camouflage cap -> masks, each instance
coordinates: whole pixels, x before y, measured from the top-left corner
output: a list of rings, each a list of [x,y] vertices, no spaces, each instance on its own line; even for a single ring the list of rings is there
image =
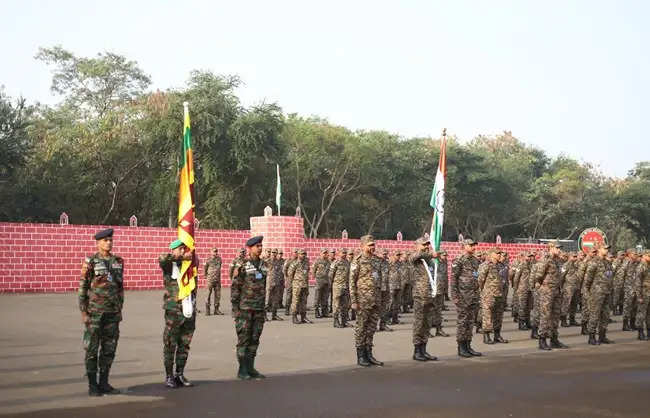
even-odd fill
[[[599,245],[598,248],[609,249],[611,248],[611,245],[607,244],[601,244],[603,245]]]
[[[442,250],[437,254],[442,255],[446,255],[448,254],[447,251],[443,250]]]
[[[547,243],[547,247],[550,249],[551,248],[561,248],[561,245],[558,240],[552,240]]]
[[[477,242],[470,238],[465,238],[463,241],[463,245],[470,245],[472,246],[477,245]]]
[[[348,252],[346,248],[340,248],[339,251],[341,254],[347,254],[347,252]]]
[[[374,244],[375,240],[373,236],[373,235],[368,234],[370,235],[365,235],[360,238],[361,244],[364,245]]]
[[[246,249],[242,247],[242,248],[239,249],[239,253],[241,254],[245,254],[246,253]]]
[[[621,256],[625,254],[625,251],[621,250],[620,249],[617,253],[617,256]]]
[[[430,245],[430,242],[428,238],[423,237],[420,237],[414,242],[418,245]]]
[[[295,254],[299,254],[300,250],[299,248],[295,248],[293,252]]]
[[[321,250],[321,254],[329,253],[329,249],[325,248],[322,248]]]
[[[306,250],[304,249],[298,249],[297,252],[297,254],[307,254]]]
[[[650,249],[647,249],[643,251],[642,254],[642,255],[646,256],[650,255]]]
[[[399,256],[402,255],[402,251],[398,249],[399,250],[395,250],[394,254],[395,256]]]
[[[275,248],[273,249],[272,249],[271,253],[273,254],[277,254],[278,252],[279,251]]]

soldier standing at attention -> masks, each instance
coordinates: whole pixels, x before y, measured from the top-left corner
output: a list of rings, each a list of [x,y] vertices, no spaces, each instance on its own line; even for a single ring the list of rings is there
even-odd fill
[[[534,252],[529,252],[522,257],[515,270],[515,274],[513,278],[517,291],[515,296],[518,301],[518,330],[526,330],[531,329],[531,321],[530,319],[533,302],[533,298],[529,278],[531,269],[535,256]]]
[[[270,301],[269,302],[270,310],[272,314],[271,319],[272,321],[277,320],[283,321],[283,319],[276,314],[279,307],[279,303],[282,297],[281,288],[281,283],[283,282],[282,271],[282,263],[278,256],[279,252],[277,249],[272,249],[271,258],[267,263],[268,269],[269,292]]]
[[[431,264],[433,256],[438,256],[434,253],[432,254],[429,240],[423,237],[416,239],[416,248],[409,260],[413,267],[415,279],[414,296],[414,312],[413,335],[413,343],[414,347],[413,360],[422,361],[437,360],[437,358],[427,353],[426,348],[431,327],[432,312],[434,307],[434,299],[432,293],[431,281],[433,280],[433,268]]]
[[[105,394],[118,394],[119,390],[112,387],[108,382],[109,372],[114,359],[119,337],[119,324],[122,319],[122,310],[124,299],[123,279],[124,269],[124,263],[122,258],[111,253],[113,242],[113,229],[105,229],[95,234],[97,252],[83,261],[80,283],[78,291],[78,303],[81,314],[81,318],[85,328],[83,339],[85,351],[85,364],[89,387],[88,396],[101,396]],[[96,379],[99,365],[99,385]]]
[[[265,293],[268,270],[266,261],[261,260],[263,236],[257,236],[249,239],[246,243],[248,256],[236,264],[231,290],[232,315],[235,320],[235,328],[237,335],[237,341],[236,350],[239,367],[237,377],[243,380],[254,378],[260,379],[266,377],[255,369],[255,359],[266,317],[265,310]]]
[[[343,328],[347,326],[347,314],[349,302],[349,291],[348,286],[349,268],[350,264],[347,258],[347,250],[343,248],[338,251],[338,258],[330,264],[329,275],[330,281],[332,282],[333,304],[333,324],[334,328]]]
[[[352,308],[357,314],[357,320],[355,326],[355,341],[358,365],[365,367],[372,365],[383,366],[383,363],[374,358],[372,351],[374,334],[377,328],[377,322],[379,318],[381,297],[380,293],[381,277],[381,266],[378,258],[374,256],[375,246],[374,237],[370,235],[361,236],[361,253],[351,262],[349,282],[351,303]]]
[[[590,262],[585,275],[585,284],[590,290],[589,310],[590,314],[587,328],[589,337],[588,344],[593,345],[613,343],[606,336],[607,327],[609,323],[609,298],[613,288],[613,270],[611,264],[607,259],[609,245],[597,247],[597,256]],[[595,338],[596,328],[599,332],[599,338],[597,342]]]
[[[433,306],[431,314],[431,323],[430,321],[431,328],[436,328],[436,336],[448,337],[449,335],[443,331],[442,326],[443,321],[442,314],[444,306],[444,298],[448,280],[447,261],[447,252],[442,251],[435,257],[438,261],[438,266],[437,293],[433,300]],[[430,337],[434,335],[429,334]]]
[[[165,290],[163,297],[163,304],[165,324],[163,335],[163,357],[166,376],[165,385],[173,389],[182,386],[192,386],[191,382],[185,378],[183,373],[189,353],[191,341],[195,330],[196,308],[191,318],[186,318],[183,313],[182,301],[178,300],[179,289],[176,274],[180,275],[180,268],[183,260],[192,260],[192,254],[182,242],[178,239],[169,244],[170,253],[161,255],[158,261],[163,274],[163,283]],[[176,362],[176,375],[172,372]],[[192,296],[196,301],[196,289]],[[175,269],[179,270],[174,274]]]
[[[635,326],[636,321],[635,321],[637,309],[637,301],[635,273],[639,262],[638,256],[633,249],[628,249],[628,256],[629,260],[625,268],[624,279],[624,292],[623,315],[623,331],[631,331]]]
[[[221,280],[220,276],[222,263],[222,260],[218,253],[218,249],[216,247],[212,249],[212,256],[207,261],[204,268],[204,272],[207,280],[208,294],[206,302],[206,316],[210,316],[210,303],[211,297],[214,293],[214,315],[223,315],[223,313],[219,310],[221,293]]]
[[[283,299],[285,290],[285,273],[284,266],[286,261],[283,256],[283,250],[278,248],[278,261],[279,267],[280,281],[279,294],[278,309],[284,309]]]
[[[289,316],[290,314],[292,302],[292,295],[293,291],[292,280],[289,276],[288,271],[291,266],[297,259],[299,250],[295,249],[292,257],[284,262],[283,269],[283,274],[285,282],[285,290],[286,294],[285,301],[285,316]]]
[[[578,273],[577,273],[580,284],[581,294],[581,323],[582,327],[581,332],[582,335],[587,335],[587,327],[589,316],[589,289],[585,287],[585,281],[584,279],[586,272],[588,266],[592,260],[596,255],[596,250],[594,246],[587,250],[587,254],[582,262],[582,264],[578,266]]]
[[[562,290],[561,324],[562,327],[567,327],[575,325],[578,325],[575,319],[576,308],[577,304],[578,288],[577,267],[578,257],[576,253],[570,253],[567,261],[563,267],[565,277],[564,286]],[[566,321],[568,316],[570,317],[570,323]]]
[[[500,336],[502,321],[503,305],[504,292],[502,278],[499,271],[499,265],[500,250],[492,249],[488,252],[486,263],[482,264],[479,269],[478,282],[481,292],[483,339],[484,344],[505,343],[508,342]],[[494,341],[489,335],[494,332]]]
[[[642,341],[647,341],[650,337],[650,311],[649,307],[650,299],[650,250],[645,250],[637,267],[635,272],[636,282],[636,291],[638,311],[637,312],[636,325],[638,332],[638,339]],[[647,336],[644,332],[644,328],[647,332]]]
[[[413,276],[412,265],[408,261],[411,254],[410,252],[405,252],[403,255],[402,260],[404,271],[403,270],[402,293],[402,313],[410,313],[410,309],[409,309],[412,305]]]
[[[390,316],[391,314],[391,324],[395,325],[399,323],[399,311],[401,304],[401,292],[403,276],[403,264],[401,260],[401,251],[397,250],[390,261],[389,270],[389,287],[391,295]]]
[[[240,248],[240,249],[237,256],[233,259],[229,267],[229,277],[232,283],[233,277],[234,279],[233,275],[235,268],[235,266],[242,261],[245,257],[246,252],[245,248]]]
[[[457,309],[457,333],[458,355],[462,357],[481,356],[482,354],[473,350],[471,346],[472,334],[472,329],[479,303],[478,274],[479,260],[473,255],[477,244],[472,239],[468,238],[463,241],[464,247],[464,254],[454,260],[452,264],[452,276],[450,282],[450,288],[451,298]]]
[[[298,253],[298,258],[291,265],[288,271],[288,275],[289,279],[292,284],[292,302],[291,307],[292,321],[294,324],[311,323],[313,322],[306,318],[307,309],[307,301],[309,293],[309,261],[306,256],[306,251],[302,248]],[[298,315],[299,313],[302,319],[298,320]]]
[[[623,305],[623,283],[618,273],[625,262],[625,251],[618,251],[616,259],[613,264],[614,275],[614,287],[612,299],[613,311],[613,315],[622,315]]]
[[[538,289],[540,323],[539,332],[539,348],[542,350],[549,350],[552,348],[569,348],[559,341],[559,335],[558,330],[561,308],[561,300],[560,290],[563,284],[560,269],[560,261],[559,256],[561,251],[558,241],[553,241],[548,244],[549,252],[547,256],[541,259],[533,269],[533,282]],[[551,342],[550,347],[547,343],[546,339],[550,337]]]
[[[518,321],[519,303],[517,295],[517,290],[518,282],[515,282],[515,274],[521,261],[523,257],[521,251],[515,258],[510,265],[510,267],[508,270],[508,280],[513,292],[512,300],[511,304],[512,308],[511,315],[513,319],[513,322],[517,323]]]
[[[329,261],[329,252],[326,248],[321,250],[321,256],[312,264],[312,273],[315,279],[316,283],[314,302],[315,317],[318,318],[325,317],[329,317],[329,311],[327,307],[328,303],[328,291],[329,283],[328,279]]]
[[[388,250],[384,249],[380,258],[382,279],[380,290],[381,296],[381,304],[380,308],[381,310],[378,331],[391,331],[393,330],[386,325],[390,315],[390,286],[389,269]]]

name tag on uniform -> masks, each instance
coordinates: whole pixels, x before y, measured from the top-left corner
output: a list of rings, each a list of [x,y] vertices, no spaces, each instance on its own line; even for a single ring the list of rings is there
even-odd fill
[[[112,269],[122,269],[122,264],[118,263],[113,263],[111,266]]]
[[[263,278],[263,277],[262,273],[258,272],[255,273],[255,278],[259,280]]]

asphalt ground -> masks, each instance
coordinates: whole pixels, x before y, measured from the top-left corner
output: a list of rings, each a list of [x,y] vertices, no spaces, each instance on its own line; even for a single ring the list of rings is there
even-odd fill
[[[46,295],[1,295],[3,320],[0,341],[0,414],[36,417],[161,417],[230,416],[285,417],[303,416],[402,417],[518,417],[650,417],[650,342],[637,342],[636,333],[620,331],[620,316],[610,327],[609,337],[617,342],[610,346],[588,346],[578,327],[560,328],[561,340],[572,347],[568,350],[539,351],[527,332],[517,331],[507,311],[504,334],[511,342],[486,347],[476,335],[472,346],[486,355],[480,358],[458,359],[454,337],[429,339],[428,351],[441,359],[436,362],[419,363],[411,360],[412,313],[402,317],[404,323],[393,327],[395,331],[376,334],[374,355],[387,363],[384,367],[358,368],[356,362],[352,329],[334,329],[330,319],[318,319],[311,325],[292,325],[289,320],[266,323],[256,365],[268,379],[244,382],[236,380],[235,333],[231,316],[199,316],[185,375],[197,386],[173,390],[163,387],[162,352],[162,291],[127,292],[119,345],[110,382],[124,394],[89,399],[83,365],[82,328],[74,294]],[[445,331],[455,334],[455,312],[445,311]],[[223,301],[228,301],[228,290],[224,288]]]

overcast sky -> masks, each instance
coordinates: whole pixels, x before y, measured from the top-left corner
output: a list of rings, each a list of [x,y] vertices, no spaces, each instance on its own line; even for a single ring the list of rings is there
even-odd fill
[[[238,74],[246,84],[238,93],[245,104],[277,101],[286,112],[320,116],[352,129],[383,129],[405,136],[425,135],[438,136],[444,127],[464,141],[480,134],[493,135],[509,129],[518,138],[547,150],[553,157],[561,153],[596,164],[608,175],[623,176],[639,161],[650,160],[647,126],[650,102],[650,2],[644,1],[338,1],[144,1],[0,0],[3,17],[0,34],[3,55],[0,79],[8,94],[52,104],[57,100],[49,91],[51,75],[47,66],[33,59],[39,46],[61,46],[86,57],[108,49],[136,61],[153,79],[155,88],[182,87],[192,69],[208,69],[220,74]]]

